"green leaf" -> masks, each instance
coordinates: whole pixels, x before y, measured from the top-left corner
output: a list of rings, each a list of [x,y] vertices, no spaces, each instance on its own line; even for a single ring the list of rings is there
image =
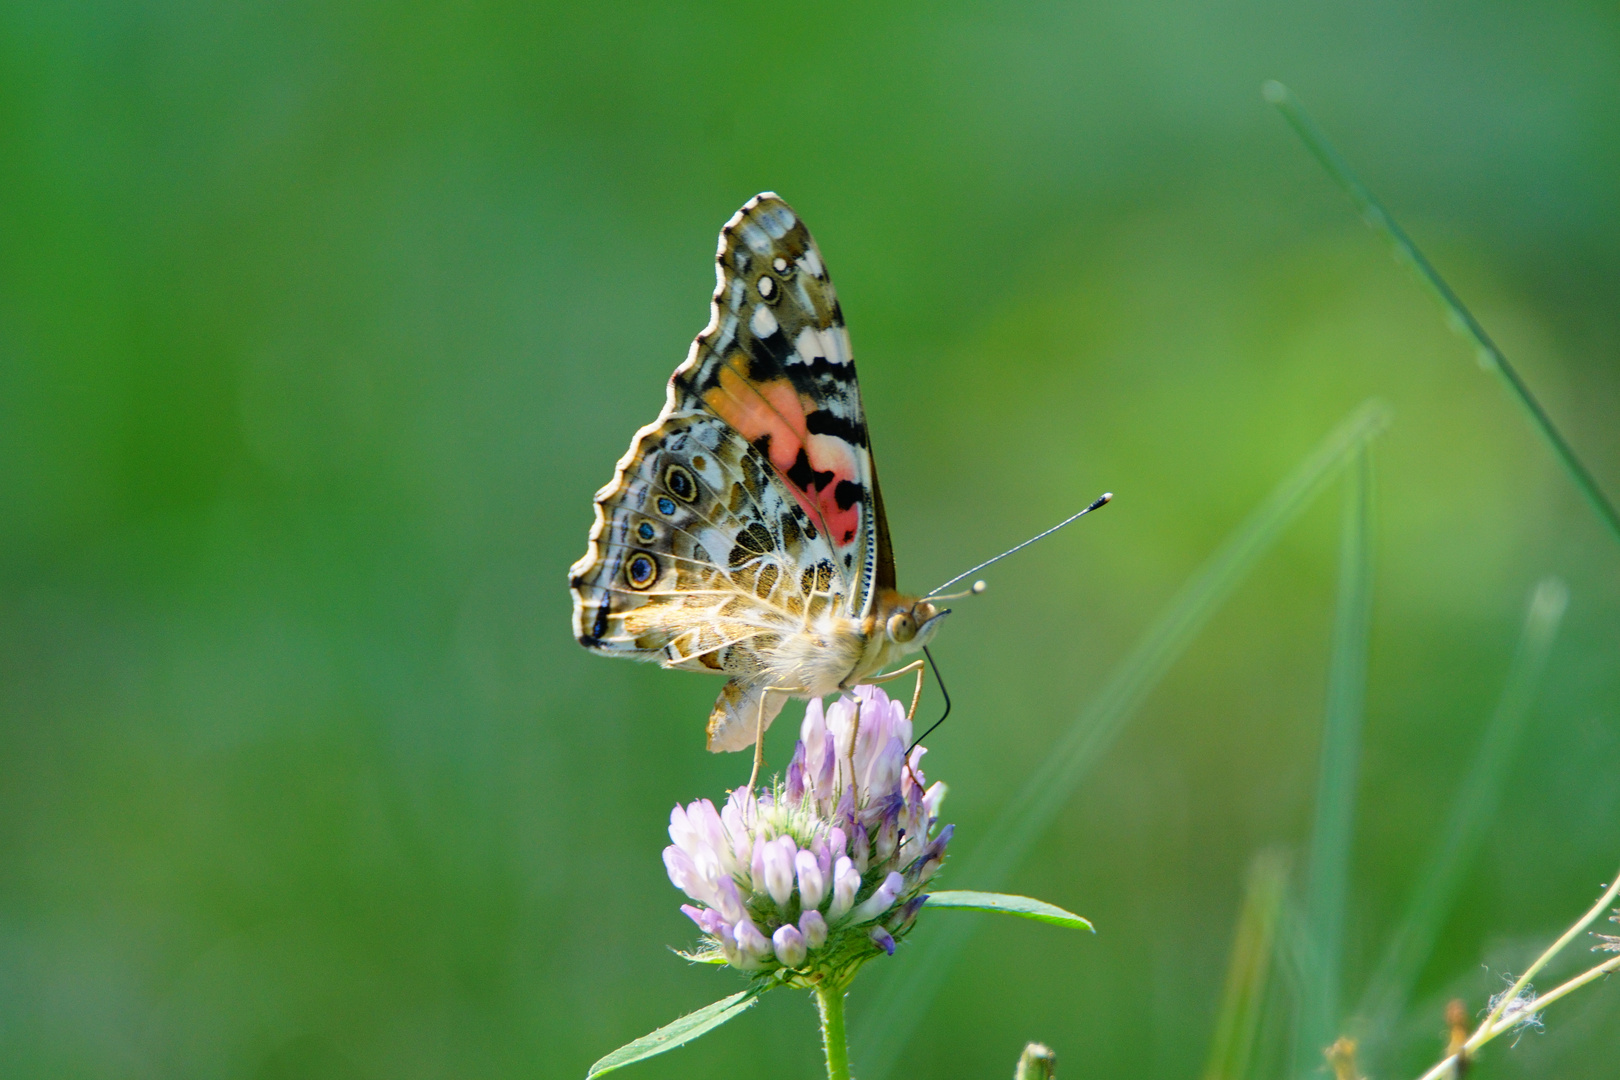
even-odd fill
[[[971,891],[942,891],[929,894],[925,906],[932,907],[966,909],[1010,914],[1056,925],[1095,930],[1087,919],[1042,901],[1017,895]]]
[[[760,986],[735,994],[706,1006],[617,1049],[593,1064],[587,1074],[587,1080],[615,1070],[623,1066],[666,1052],[701,1036],[741,1014],[753,1005],[767,987]]]

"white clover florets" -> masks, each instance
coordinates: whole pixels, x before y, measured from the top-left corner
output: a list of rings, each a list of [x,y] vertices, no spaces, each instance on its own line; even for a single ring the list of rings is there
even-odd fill
[[[905,754],[913,731],[903,706],[875,687],[861,687],[824,709],[820,700],[809,703],[786,779],[757,795],[746,787],[733,792],[720,811],[707,799],[673,809],[664,859],[671,881],[697,903],[681,906],[709,938],[709,950],[699,958],[719,958],[745,971],[772,972],[785,981],[810,983],[832,974],[843,975],[880,952],[892,953],[927,897],[920,890],[941,864],[954,826],[936,827],[943,783],[926,787],[920,765],[924,747]]]

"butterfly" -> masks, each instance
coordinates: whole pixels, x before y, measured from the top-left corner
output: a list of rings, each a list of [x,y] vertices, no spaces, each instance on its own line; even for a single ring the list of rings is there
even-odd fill
[[[848,335],[826,264],[798,214],[769,191],[746,203],[721,229],[710,321],[670,379],[664,407],[654,421],[636,432],[610,483],[598,491],[587,553],[570,568],[574,636],[590,651],[729,676],[707,722],[710,751],[741,751],[755,744],[789,698],[815,698],[852,689],[927,644],[950,609],[897,591],[894,560]]]

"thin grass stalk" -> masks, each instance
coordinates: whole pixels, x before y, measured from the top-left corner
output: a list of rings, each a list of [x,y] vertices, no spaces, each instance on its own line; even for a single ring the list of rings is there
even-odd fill
[[[1620,956],[1616,956],[1587,970],[1545,994],[1536,996],[1536,1004],[1538,1008],[1550,1004],[1596,979],[1609,975],[1620,968]],[[1493,1031],[1493,1035],[1498,1034],[1512,1025],[1499,1021],[1497,1026],[1499,1030]]]
[[[1502,692],[1452,806],[1440,840],[1365,993],[1359,1012],[1366,1020],[1366,1029],[1374,1038],[1388,1032],[1405,1009],[1413,987],[1454,904],[1465,872],[1479,851],[1498,806],[1505,782],[1567,607],[1568,589],[1558,578],[1546,578],[1534,588],[1527,604],[1525,619]]]
[[[1490,1037],[1490,1029],[1529,985],[1535,976],[1571,942],[1607,910],[1620,892],[1620,874],[1617,875],[1593,907],[1534,961],[1499,1000],[1471,1038],[1463,1046],[1465,1052],[1475,1049]]]
[[[1344,505],[1340,541],[1339,580],[1330,659],[1315,818],[1308,860],[1305,899],[1306,938],[1294,1043],[1294,1074],[1314,1077],[1320,1070],[1322,1050],[1338,1035],[1345,913],[1366,688],[1373,574],[1372,555],[1372,469],[1370,452],[1363,447],[1345,473]]]
[[[985,833],[985,839],[951,870],[953,878],[987,889],[999,888],[1075,790],[1084,774],[1105,752],[1131,715],[1277,538],[1366,445],[1387,427],[1391,414],[1383,403],[1370,400],[1345,419],[1231,534],[1166,607],[1026,783],[1017,792]],[[951,967],[976,928],[976,920],[965,919],[931,929],[925,944],[906,960],[904,976],[888,975],[863,1013],[878,1019],[857,1036],[858,1055],[867,1076],[881,1079],[892,1068]]]
[[[1421,1076],[1419,1080],[1461,1080],[1464,1062],[1471,1062],[1478,1049],[1500,1035],[1535,1021],[1536,1014],[1543,1008],[1585,985],[1620,969],[1620,956],[1613,957],[1584,971],[1545,994],[1521,998],[1528,990],[1532,979],[1579,935],[1608,910],[1620,893],[1620,872],[1595,904],[1539,957],[1515,982],[1509,990],[1497,997],[1491,1010],[1459,1050],[1443,1059]]]
[[[1250,867],[1208,1059],[1203,1072],[1203,1080],[1246,1080],[1254,1068],[1254,1054],[1272,969],[1276,934],[1286,895],[1287,872],[1285,855],[1278,849],[1267,849],[1256,855]]]
[[[1318,161],[1354,201],[1367,224],[1385,233],[1399,256],[1414,267],[1423,282],[1444,307],[1451,324],[1473,341],[1481,365],[1495,370],[1553,450],[1556,457],[1616,541],[1620,541],[1620,515],[1527,384],[1480,323],[1396,221],[1357,176],[1288,87],[1274,80],[1262,84],[1264,98],[1276,107]]]

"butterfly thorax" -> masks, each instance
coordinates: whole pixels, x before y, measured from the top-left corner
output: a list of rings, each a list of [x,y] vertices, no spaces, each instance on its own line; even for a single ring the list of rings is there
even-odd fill
[[[944,612],[936,610],[930,602],[885,589],[876,594],[871,612],[862,619],[829,613],[806,622],[798,631],[782,634],[773,647],[763,652],[760,679],[794,697],[820,697],[849,690],[875,676],[927,643]]]

